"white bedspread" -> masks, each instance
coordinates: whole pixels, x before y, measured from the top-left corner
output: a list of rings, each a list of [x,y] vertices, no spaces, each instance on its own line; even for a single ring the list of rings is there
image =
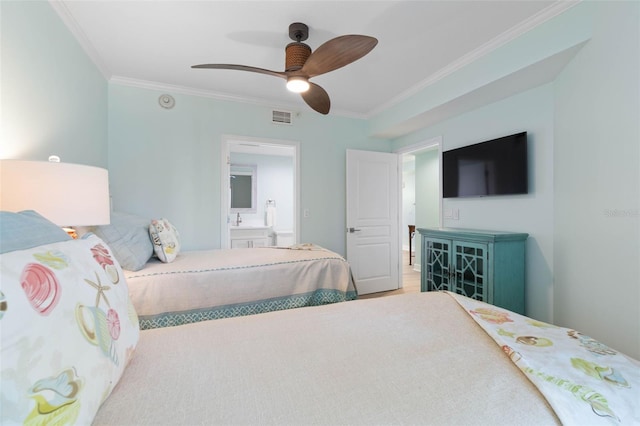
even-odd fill
[[[180,253],[173,263],[162,263],[156,260],[150,261],[144,269],[137,272],[127,272],[126,276],[133,303],[140,317],[142,329],[182,324],[204,320],[251,314],[297,307],[322,304],[355,299],[356,291],[348,263],[339,254],[316,247],[312,250],[304,249],[263,248],[196,251]]]
[[[190,324],[183,326],[142,331],[137,349],[120,382],[97,414],[94,425],[339,425],[427,424],[440,425],[542,425],[559,423],[554,413],[537,389],[450,295],[442,293],[419,293],[371,299]]]

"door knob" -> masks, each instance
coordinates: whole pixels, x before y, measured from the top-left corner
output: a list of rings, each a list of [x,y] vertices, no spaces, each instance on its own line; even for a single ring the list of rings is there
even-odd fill
[[[358,232],[362,230],[358,229],[351,227],[352,228],[348,228],[348,232],[351,233]]]

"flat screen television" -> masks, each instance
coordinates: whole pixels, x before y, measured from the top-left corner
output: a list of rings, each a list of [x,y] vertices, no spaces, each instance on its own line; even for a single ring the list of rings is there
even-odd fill
[[[528,193],[528,186],[527,133],[523,132],[443,152],[443,198],[475,197],[522,194]]]

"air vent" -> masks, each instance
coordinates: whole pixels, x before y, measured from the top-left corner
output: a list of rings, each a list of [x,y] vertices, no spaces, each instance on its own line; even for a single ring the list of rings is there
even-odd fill
[[[277,124],[284,124],[291,125],[292,123],[292,113],[287,111],[281,111],[273,110],[272,113],[272,123]]]

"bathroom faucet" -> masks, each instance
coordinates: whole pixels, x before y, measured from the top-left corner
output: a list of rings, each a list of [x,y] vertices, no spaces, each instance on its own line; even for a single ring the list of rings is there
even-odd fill
[[[239,226],[242,221],[241,216],[240,218],[240,214],[238,211],[236,221],[236,226]]]

